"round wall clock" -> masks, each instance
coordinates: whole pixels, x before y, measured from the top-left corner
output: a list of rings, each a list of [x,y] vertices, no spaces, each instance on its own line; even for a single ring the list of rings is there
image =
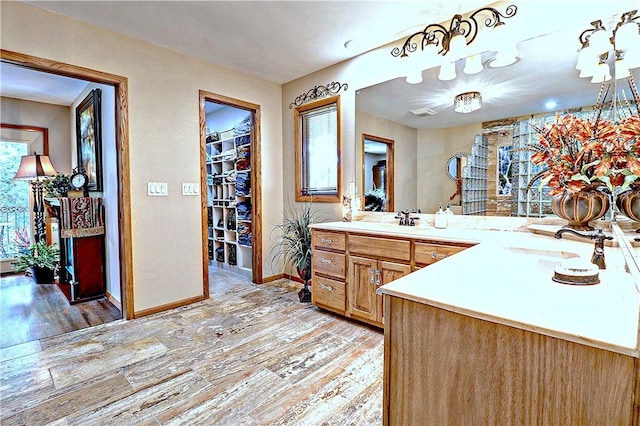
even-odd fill
[[[85,173],[79,172],[74,172],[70,177],[70,185],[72,189],[77,190],[86,190],[86,188],[88,184],[88,177]]]

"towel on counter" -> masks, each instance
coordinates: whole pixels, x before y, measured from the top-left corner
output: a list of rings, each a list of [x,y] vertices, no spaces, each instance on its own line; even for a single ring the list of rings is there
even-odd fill
[[[61,237],[66,238],[76,238],[87,237],[104,234],[104,225],[102,211],[102,199],[93,197],[67,198],[59,198],[60,204],[60,229]]]

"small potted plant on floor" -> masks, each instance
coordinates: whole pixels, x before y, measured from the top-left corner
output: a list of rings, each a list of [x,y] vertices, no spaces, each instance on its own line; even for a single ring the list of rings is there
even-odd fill
[[[17,261],[13,263],[16,272],[25,272],[33,277],[35,282],[39,284],[54,283],[54,272],[59,262],[59,257],[60,253],[56,244],[51,245],[47,245],[46,241],[42,240],[24,249],[17,255]]]
[[[311,203],[305,203],[299,211],[295,211],[291,207],[288,212],[284,212],[281,223],[276,224],[272,232],[279,231],[280,235],[277,242],[272,251],[272,263],[278,260],[282,260],[285,267],[290,267],[289,276],[294,268],[304,283],[304,287],[298,292],[300,302],[311,302],[311,292],[308,286],[311,275],[312,262],[311,258],[312,254],[312,245],[310,225],[317,222],[314,214],[311,209]]]

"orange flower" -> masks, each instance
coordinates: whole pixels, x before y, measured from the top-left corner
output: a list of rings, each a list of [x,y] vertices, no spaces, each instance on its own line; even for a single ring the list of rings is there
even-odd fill
[[[538,145],[529,146],[535,153],[530,157],[533,164],[546,166],[545,170],[535,175],[528,187],[539,178],[543,179],[543,183],[550,187],[550,195],[559,194],[565,191],[578,192],[587,189],[595,189],[605,185],[611,189],[615,186],[629,185],[637,179],[640,188],[640,118],[637,114],[616,121],[600,120],[593,122],[569,114],[561,117],[557,115],[555,123],[546,125],[541,129],[536,129],[539,134]]]

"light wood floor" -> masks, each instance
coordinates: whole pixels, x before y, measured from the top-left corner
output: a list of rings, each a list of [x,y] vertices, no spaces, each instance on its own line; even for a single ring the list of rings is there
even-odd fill
[[[35,284],[32,278],[21,275],[8,275],[0,278],[0,325],[1,329],[0,338],[0,349],[23,343],[54,336],[120,319],[122,314],[113,304],[106,299],[95,300],[72,305],[68,301],[60,289],[54,284]]]
[[[381,425],[383,341],[382,332],[300,303],[297,298],[298,284],[283,281],[258,286],[235,274],[220,272],[211,278],[211,299],[174,310],[130,321],[121,320],[0,350],[0,421],[1,425],[154,425],[163,424],[206,425]]]

